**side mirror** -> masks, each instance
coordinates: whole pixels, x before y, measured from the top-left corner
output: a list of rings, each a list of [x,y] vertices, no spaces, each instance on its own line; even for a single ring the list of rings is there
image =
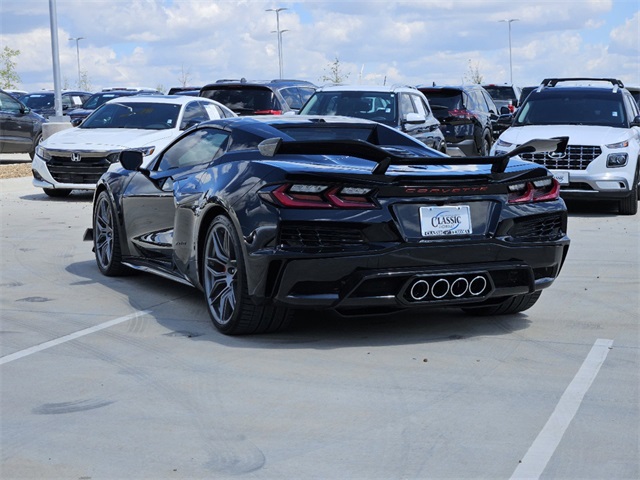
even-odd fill
[[[413,112],[407,114],[406,115],[403,120],[403,123],[408,124],[418,124],[423,123],[426,121],[426,117],[423,115]]]
[[[123,168],[127,170],[135,171],[139,169],[142,164],[143,160],[143,153],[137,150],[125,150],[120,153],[120,162]]]
[[[500,107],[500,114],[502,115],[506,115],[511,113],[511,112],[507,106],[504,106]]]
[[[77,127],[78,126],[82,123],[83,119],[79,118],[76,118],[71,120],[71,124],[73,127]]]
[[[201,122],[197,120],[188,120],[190,121],[183,122],[181,126],[180,130],[187,130],[199,124]]]
[[[631,123],[631,126],[634,127],[640,127],[640,115],[638,116],[636,116]]]

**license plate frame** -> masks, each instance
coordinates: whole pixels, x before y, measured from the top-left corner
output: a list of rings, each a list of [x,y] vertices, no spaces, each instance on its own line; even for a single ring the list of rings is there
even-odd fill
[[[419,212],[420,229],[422,236],[427,238],[439,236],[460,236],[469,235],[473,233],[470,208],[468,205],[452,205],[450,206],[426,206],[420,207]]]
[[[564,170],[552,170],[551,172],[553,176],[558,182],[560,185],[564,185],[565,186],[570,184],[570,171]]]

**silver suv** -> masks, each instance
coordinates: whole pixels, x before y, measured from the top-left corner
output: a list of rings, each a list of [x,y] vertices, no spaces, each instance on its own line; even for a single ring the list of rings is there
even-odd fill
[[[446,144],[444,136],[440,129],[440,123],[433,114],[426,97],[416,88],[404,86],[400,87],[385,86],[342,85],[322,87],[316,90],[299,112],[300,115],[332,115],[347,116],[367,119],[391,126],[415,138],[430,147],[441,152],[446,152]]]
[[[635,100],[620,80],[605,78],[556,78],[544,80],[542,84],[530,94],[517,111],[512,125],[502,133],[491,150],[492,155],[501,155],[534,138],[566,137],[568,141],[567,147],[559,151],[522,154],[522,159],[534,161],[550,169],[559,183],[562,197],[584,200],[613,200],[618,202],[619,212],[624,215],[633,215],[637,213],[640,182],[640,110]]]

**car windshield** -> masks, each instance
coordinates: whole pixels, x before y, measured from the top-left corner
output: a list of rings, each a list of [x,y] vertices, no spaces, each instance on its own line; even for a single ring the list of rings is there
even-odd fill
[[[397,124],[396,94],[388,92],[362,92],[340,91],[329,91],[325,92],[315,92],[299,113],[303,115],[338,115],[368,119],[392,126]]]
[[[518,112],[513,126],[534,125],[585,125],[623,127],[626,125],[625,111],[621,96],[607,92],[599,93],[574,91],[564,91],[560,88],[556,91],[549,91],[534,95],[530,95],[527,100]]]
[[[25,105],[32,109],[40,109],[52,107],[54,106],[54,94],[37,93],[39,94],[29,94],[22,97],[21,100]]]
[[[181,106],[179,104],[159,103],[151,103],[134,102],[130,103],[108,103],[95,110],[78,128],[123,128],[157,130],[164,129],[168,129],[177,127],[177,121]]]
[[[281,109],[272,91],[267,88],[255,87],[232,87],[222,86],[214,89],[208,89],[201,92],[202,96],[218,101],[232,110],[239,115],[250,115],[255,113],[276,111]]]

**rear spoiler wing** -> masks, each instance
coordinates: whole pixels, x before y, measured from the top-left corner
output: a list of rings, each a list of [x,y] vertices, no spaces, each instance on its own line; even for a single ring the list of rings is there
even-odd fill
[[[564,152],[568,142],[568,137],[561,137],[549,139],[533,139],[502,155],[496,156],[462,157],[407,157],[399,156],[370,143],[360,140],[339,140],[307,141],[285,142],[282,138],[274,137],[263,141],[258,145],[259,151],[263,156],[272,157],[278,154],[317,155],[341,155],[355,157],[373,161],[377,163],[371,174],[384,175],[391,165],[491,165],[491,173],[504,173],[510,159],[523,153],[544,152]]]

